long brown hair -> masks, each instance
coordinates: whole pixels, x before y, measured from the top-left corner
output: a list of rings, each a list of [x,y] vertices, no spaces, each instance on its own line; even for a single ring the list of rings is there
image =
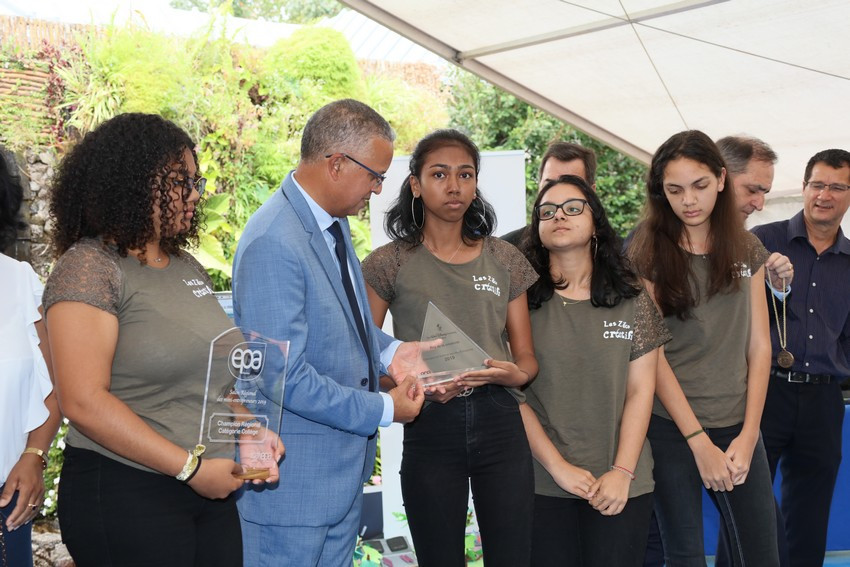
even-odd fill
[[[663,190],[664,171],[669,162],[686,157],[705,165],[719,179],[725,166],[724,161],[715,143],[705,134],[695,129],[675,134],[660,146],[652,158],[647,181],[647,200],[642,219],[629,248],[629,255],[637,272],[655,285],[655,297],[664,316],[674,315],[683,320],[689,317],[692,309],[700,300],[691,284],[692,276],[688,254],[679,244],[687,237],[684,226],[672,209]],[[735,275],[738,264],[746,259],[745,232],[740,216],[736,210],[730,179],[727,174],[724,184],[724,190],[720,192],[709,218],[710,224],[707,245],[709,254],[709,297],[724,291],[733,291],[739,289],[739,282]]]

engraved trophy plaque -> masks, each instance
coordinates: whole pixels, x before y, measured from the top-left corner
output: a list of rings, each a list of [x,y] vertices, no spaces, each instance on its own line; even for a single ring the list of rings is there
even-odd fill
[[[483,361],[491,357],[469,337],[433,303],[429,302],[421,336],[422,343],[436,339],[442,339],[442,345],[420,352],[428,371],[419,374],[418,379],[422,385],[428,387],[449,382],[464,372],[486,368]]]
[[[211,341],[199,436],[199,443],[205,456],[234,458],[242,465],[243,473],[233,475],[243,480],[268,478],[270,468],[277,466],[275,450],[280,442],[279,435],[283,410],[289,342],[269,339],[249,330],[233,327]]]

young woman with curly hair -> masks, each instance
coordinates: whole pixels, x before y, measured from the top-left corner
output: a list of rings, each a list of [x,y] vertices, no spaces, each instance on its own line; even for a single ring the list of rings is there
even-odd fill
[[[423,567],[454,567],[464,565],[464,531],[469,491],[471,486],[487,566],[526,566],[529,559],[533,494],[530,452],[519,413],[516,390],[536,374],[525,290],[536,280],[536,274],[514,246],[491,236],[496,217],[477,187],[480,158],[478,149],[468,137],[455,130],[437,130],[419,141],[410,159],[410,173],[385,220],[393,242],[375,250],[362,264],[373,318],[381,326],[388,310],[393,313],[394,335],[403,340],[419,340],[430,300],[494,359],[486,361],[486,369],[465,373],[454,383],[426,394],[426,405],[416,420],[405,426],[401,479],[404,503],[418,559]],[[505,330],[510,338],[510,349],[505,341]]]
[[[664,546],[667,566],[705,566],[700,489],[705,488],[721,515],[728,559],[732,565],[778,566],[778,556],[774,505],[767,459],[759,428],[768,382],[771,354],[764,281],[767,252],[757,238],[744,229],[720,151],[707,135],[698,131],[681,131],[659,146],[651,162],[647,184],[647,203],[644,218],[628,250],[638,273],[651,282],[652,291],[673,337],[659,360],[656,382],[656,400],[648,432],[655,462],[655,509]]]
[[[44,298],[59,401],[70,423],[59,495],[59,515],[63,538],[79,567],[114,565],[242,565],[240,526],[233,493],[242,483],[232,475],[242,469],[232,458],[198,458],[188,450],[196,445],[211,340],[233,325],[215,300],[207,273],[182,247],[197,238],[198,218],[196,206],[206,181],[199,177],[193,141],[177,126],[155,115],[127,114],[110,119],[91,132],[62,160],[52,193],[51,214],[55,223],[54,244],[59,258],[47,284]],[[268,481],[278,478],[274,469]]]
[[[562,564],[579,566],[642,565],[652,507],[652,458],[646,436],[651,410],[659,349],[670,337],[655,306],[622,256],[620,241],[611,226],[598,196],[582,178],[570,174],[544,184],[534,205],[531,228],[522,249],[540,277],[528,293],[539,374],[525,391],[528,402],[520,407],[535,462],[534,536],[532,542],[532,565],[549,565],[555,556]]]

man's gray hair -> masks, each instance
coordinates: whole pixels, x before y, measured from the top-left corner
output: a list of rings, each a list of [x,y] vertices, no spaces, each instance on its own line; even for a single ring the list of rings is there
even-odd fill
[[[775,164],[778,159],[777,155],[768,144],[758,138],[747,136],[727,136],[717,141],[717,145],[725,161],[728,172],[736,175],[745,172],[750,161],[760,161]]]
[[[321,108],[311,116],[304,128],[301,143],[301,161],[310,162],[323,158],[328,154],[340,152],[355,152],[375,136],[393,142],[395,138],[395,132],[385,119],[373,109],[364,103],[351,99],[341,99],[328,104]]]

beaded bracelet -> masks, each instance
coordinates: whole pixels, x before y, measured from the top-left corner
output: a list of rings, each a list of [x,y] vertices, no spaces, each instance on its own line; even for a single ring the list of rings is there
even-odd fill
[[[619,471],[628,476],[631,480],[635,480],[635,476],[633,472],[623,467],[617,465],[613,465],[609,468],[612,470],[616,470]]]

